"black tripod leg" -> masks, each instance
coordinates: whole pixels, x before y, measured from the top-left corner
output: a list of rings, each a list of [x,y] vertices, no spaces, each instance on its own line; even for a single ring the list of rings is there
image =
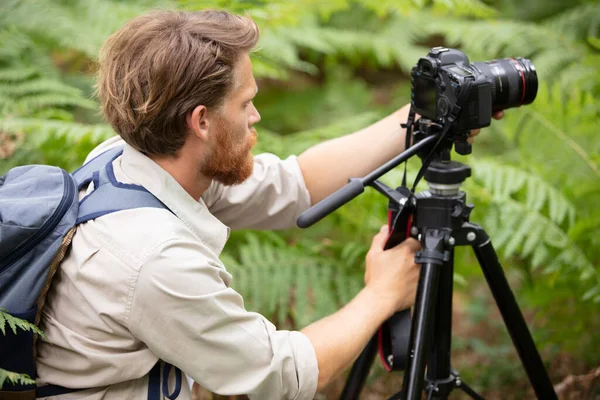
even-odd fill
[[[462,382],[457,382],[457,387],[461,389],[474,400],[485,400],[485,399],[472,389],[470,386],[465,383],[461,381]]]
[[[423,390],[425,368],[428,355],[428,343],[431,336],[431,329],[435,312],[441,268],[444,261],[448,259],[448,254],[444,251],[445,245],[445,231],[430,228],[424,233],[425,237],[423,241],[424,249],[417,255],[417,262],[421,264],[420,276],[418,286],[409,345],[409,358],[403,381],[402,398],[406,400],[416,400],[421,399]]]
[[[476,255],[500,312],[531,383],[538,398],[545,400],[558,399],[544,365],[506,278],[490,239],[481,227],[477,231],[477,241],[473,246]]]
[[[430,350],[430,357],[428,362],[427,373],[428,379],[435,380],[446,379],[451,376],[451,367],[450,363],[451,347],[452,317],[453,272],[453,251],[450,251],[450,261],[444,264],[440,274],[440,279],[435,317],[433,328],[433,339]]]
[[[378,341],[377,332],[375,334],[363,350],[353,365],[345,386],[340,398],[340,400],[357,400],[368,376],[370,369],[378,350]]]
[[[454,272],[453,257],[454,255],[453,249],[450,253],[450,260],[444,264],[440,272],[438,295],[432,332],[432,340],[430,348],[430,353],[427,365],[427,377],[429,381],[436,381],[445,380],[452,376],[450,363],[451,351],[452,311],[453,278]],[[439,399],[447,399],[450,392],[449,390],[438,393],[434,393],[432,398]]]

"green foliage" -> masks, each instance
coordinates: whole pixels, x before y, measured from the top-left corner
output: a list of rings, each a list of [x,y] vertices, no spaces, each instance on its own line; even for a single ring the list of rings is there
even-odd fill
[[[256,76],[287,80],[289,70],[315,74],[319,72],[318,66],[303,59],[301,53],[307,51],[316,53],[321,56],[341,58],[356,65],[365,62],[377,68],[401,65],[404,70],[409,70],[417,59],[426,52],[426,48],[415,44],[414,40],[423,27],[414,13],[427,5],[422,0],[384,1],[365,0],[357,2],[347,0],[325,1],[306,0],[294,1],[271,1],[241,2],[229,0],[210,1],[198,0],[179,0],[179,4],[186,9],[223,8],[252,16],[260,26],[261,31],[260,50],[254,60],[254,71]],[[494,10],[479,0],[433,0],[429,8],[433,14],[451,13],[455,15],[486,17],[495,14]],[[356,22],[339,26],[327,22],[336,14],[344,14]],[[378,29],[364,29],[365,21],[371,20]]]
[[[410,94],[406,74],[431,45],[459,46],[473,61],[522,56],[531,58],[539,74],[540,88],[534,104],[510,111],[478,137],[473,156],[463,158],[474,170],[464,189],[476,206],[473,217],[490,234],[521,304],[534,323],[536,339],[548,355],[566,352],[597,365],[600,340],[593,335],[600,327],[600,318],[594,312],[600,299],[600,211],[600,144],[596,125],[600,114],[600,5],[595,1],[437,0],[287,1],[181,0],[177,1],[41,0],[34,2],[4,1],[0,15],[0,137],[15,141],[17,148],[8,159],[0,160],[0,174],[12,166],[37,162],[76,168],[92,148],[114,132],[99,119],[97,102],[92,98],[94,64],[102,42],[126,20],[154,7],[223,8],[252,16],[261,28],[261,40],[252,60],[261,91],[255,102],[262,115],[257,152],[269,151],[283,157],[299,153],[314,144],[360,129],[408,102]],[[364,257],[372,236],[386,220],[387,202],[377,192],[369,190],[310,229],[279,232],[234,231],[221,259],[233,276],[233,286],[243,294],[248,309],[267,315],[278,326],[297,329],[337,309],[362,288]],[[510,367],[497,365],[510,347],[508,340],[495,342],[461,338],[456,347],[475,349],[481,357],[490,356],[488,384],[512,382]],[[471,315],[490,315],[488,303],[473,311],[481,299],[470,292],[481,284],[481,272],[470,253],[458,248],[456,281],[465,289]],[[400,184],[403,171],[396,169],[382,179],[392,187]],[[411,159],[408,180],[413,181],[420,163]],[[8,377],[0,370],[0,382]]]
[[[600,150],[597,139],[598,106],[590,93],[577,89],[566,92],[557,84],[549,88],[546,84],[541,86],[535,103],[517,110],[509,110],[503,120],[493,124],[489,132],[478,141],[476,151],[482,152],[468,158],[468,163],[472,166],[474,175],[467,183],[466,191],[477,206],[473,214],[473,220],[479,221],[489,234],[502,257],[505,267],[518,268],[523,283],[519,290],[520,303],[536,310],[536,335],[538,342],[550,349],[560,344],[561,349],[577,353],[582,359],[598,361],[596,357],[581,349],[599,347],[600,343],[592,333],[599,322],[595,310],[600,300],[600,253],[599,249],[600,221],[596,205],[600,199]]]
[[[105,38],[126,21],[151,7],[167,6],[171,3],[160,1],[115,2],[102,0],[86,1],[61,1],[39,0],[35,2],[9,1],[3,3],[0,18],[0,131],[12,134],[27,134],[29,148],[21,148],[15,156],[18,161],[35,160],[46,162],[36,149],[41,147],[52,148],[52,144],[63,143],[62,158],[58,165],[71,168],[81,162],[83,154],[77,152],[82,142],[97,144],[114,133],[110,127],[98,123],[98,103],[91,99],[92,91],[91,67]],[[5,171],[15,163],[0,161],[0,171]]]
[[[27,331],[31,331],[43,337],[43,332],[35,325],[24,320],[8,314],[7,310],[0,308],[0,330],[2,335],[6,335],[6,324],[12,330],[13,334],[17,335],[17,329]],[[0,368],[0,387],[1,389],[5,381],[7,381],[13,384],[20,384],[24,385],[29,384],[35,384],[35,381],[31,379],[28,375],[11,372]]]
[[[43,336],[43,333],[35,325],[24,320],[13,316],[8,314],[7,310],[0,308],[0,330],[4,336],[6,333],[6,325],[8,325],[14,334],[17,334],[17,328],[25,331],[32,331],[37,334]]]
[[[251,309],[259,310],[278,326],[291,328],[304,326],[313,321],[329,314],[341,303],[346,303],[358,292],[361,286],[357,274],[352,269],[352,262],[356,261],[353,257],[354,253],[347,247],[341,258],[334,259],[319,254],[312,249],[296,243],[293,247],[276,234],[249,232],[244,234],[242,244],[236,245],[232,255],[229,251],[223,260],[234,277],[233,287],[240,292]]]
[[[597,46],[593,46],[598,41],[600,21],[600,5],[596,2],[580,3],[571,3],[560,13],[536,22],[502,19],[491,21],[477,21],[461,18],[444,18],[423,28],[429,35],[434,34],[443,35],[447,43],[452,46],[458,46],[469,55],[471,61],[482,61],[498,57],[530,57],[537,69],[540,81],[551,83],[560,82],[564,90],[571,90],[572,85],[600,94],[598,71],[600,67],[600,57]]]
[[[26,374],[20,374],[13,372],[8,371],[0,368],[0,389],[7,380],[10,384],[21,385],[35,384],[35,380],[33,380]]]

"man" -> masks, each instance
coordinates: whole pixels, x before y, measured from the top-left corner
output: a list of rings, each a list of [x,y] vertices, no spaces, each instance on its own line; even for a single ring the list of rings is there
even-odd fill
[[[272,155],[251,156],[257,136],[253,127],[261,118],[252,101],[257,92],[249,52],[258,42],[258,29],[252,20],[217,11],[191,13],[162,11],[137,17],[108,39],[101,52],[98,91],[104,115],[120,136],[103,143],[87,159],[111,147],[124,144],[123,154],[112,163],[118,182],[143,186],[170,209],[140,208],[106,215],[79,227],[49,295],[42,322],[48,340],[38,344],[38,385],[56,385],[80,390],[60,396],[66,399],[148,399],[149,372],[159,359],[176,366],[204,387],[218,394],[247,394],[254,399],[310,399],[353,362],[379,325],[397,310],[409,307],[414,301],[419,268],[412,261],[420,243],[411,239],[391,250],[382,250],[387,237],[383,228],[374,238],[366,259],[365,288],[341,310],[297,332],[279,331],[261,315],[245,310],[242,297],[229,287],[232,278],[218,258],[231,228],[277,229],[293,226],[298,214],[344,185],[350,177],[363,176],[398,153],[404,144],[404,133],[398,125],[407,118],[407,107],[362,131],[313,147],[301,155],[283,161]],[[190,391],[185,385],[177,398],[190,399]]]

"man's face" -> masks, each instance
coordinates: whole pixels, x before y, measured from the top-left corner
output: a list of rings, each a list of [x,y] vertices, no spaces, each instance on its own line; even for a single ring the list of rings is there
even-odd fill
[[[211,124],[211,150],[200,166],[200,173],[204,176],[209,177],[225,185],[233,185],[243,183],[252,173],[254,160],[251,151],[257,140],[257,134],[252,125],[260,121],[260,116],[252,101],[258,91],[252,72],[252,67],[249,55],[242,55],[238,61],[234,70],[234,88],[226,97],[222,108],[215,116],[215,123]]]

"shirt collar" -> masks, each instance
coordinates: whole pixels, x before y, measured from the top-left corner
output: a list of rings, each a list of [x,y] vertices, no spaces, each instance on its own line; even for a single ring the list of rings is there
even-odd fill
[[[117,161],[115,168],[120,168],[125,176],[145,188],[168,207],[171,211],[209,247],[219,255],[229,236],[229,228],[211,214],[202,198],[198,200],[193,199],[172,176],[147,156],[125,143],[122,156]]]

